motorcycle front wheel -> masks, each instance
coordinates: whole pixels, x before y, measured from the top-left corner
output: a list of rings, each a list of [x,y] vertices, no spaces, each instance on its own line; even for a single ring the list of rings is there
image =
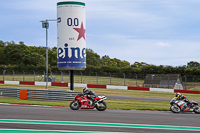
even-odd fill
[[[99,111],[103,111],[106,110],[107,106],[105,102],[100,102],[96,105],[96,109]]]
[[[200,108],[197,104],[197,106],[195,106],[194,111],[195,113],[200,114]]]
[[[74,102],[76,101],[72,101],[70,104],[70,108],[73,110],[78,110],[80,107],[80,103],[78,101]]]
[[[174,113],[180,113],[181,110],[179,109],[181,108],[176,105],[172,105],[170,108],[170,110]]]

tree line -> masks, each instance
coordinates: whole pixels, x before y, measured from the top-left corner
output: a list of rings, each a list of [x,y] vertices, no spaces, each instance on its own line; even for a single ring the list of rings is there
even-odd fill
[[[82,72],[86,74],[92,74],[96,73],[104,75],[111,73],[114,74],[119,74],[123,75],[123,73],[127,75],[132,74],[140,74],[144,75],[149,74],[177,74],[186,75],[189,77],[196,77],[200,78],[200,63],[195,61],[189,61],[186,65],[173,67],[168,65],[161,65],[157,66],[152,64],[148,64],[144,62],[134,62],[132,65],[129,61],[121,60],[116,58],[112,59],[107,55],[101,57],[91,49],[86,49],[86,55],[87,53],[86,59],[87,65],[86,69]],[[46,54],[46,47],[38,46],[40,47],[32,46],[26,46],[22,41],[17,44],[13,41],[7,42],[0,41],[0,70],[4,70],[11,71],[13,70],[18,71],[33,71],[31,70],[37,71],[41,71],[46,70],[46,60],[45,62]],[[57,47],[48,48],[48,62],[49,71],[56,72],[60,72],[57,67]]]

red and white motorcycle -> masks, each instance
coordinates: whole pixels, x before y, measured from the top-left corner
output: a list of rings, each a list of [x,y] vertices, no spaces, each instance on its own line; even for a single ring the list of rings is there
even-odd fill
[[[76,94],[74,101],[73,100],[70,104],[70,108],[73,110],[78,110],[79,108],[84,109],[92,109],[96,108],[98,111],[102,111],[106,110],[107,106],[105,102],[103,101],[108,98],[105,96],[99,96],[93,99],[97,100],[94,104],[92,100],[92,99],[87,98],[87,95],[82,94],[78,94],[77,96]]]
[[[177,97],[174,97],[170,102],[171,106],[170,109],[173,113],[188,112],[194,112],[198,114],[200,114],[200,108],[197,102],[192,100],[190,101],[191,103],[191,105],[188,105],[185,101],[181,100],[178,100]]]

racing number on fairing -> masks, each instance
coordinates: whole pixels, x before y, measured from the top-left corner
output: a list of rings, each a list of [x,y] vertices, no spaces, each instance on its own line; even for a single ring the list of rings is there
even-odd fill
[[[181,101],[177,104],[180,106],[186,102]]]

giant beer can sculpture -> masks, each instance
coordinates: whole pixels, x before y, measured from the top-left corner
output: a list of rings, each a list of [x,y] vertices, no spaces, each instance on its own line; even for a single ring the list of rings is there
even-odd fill
[[[84,70],[86,67],[86,34],[85,36],[86,30],[85,9],[85,3],[81,2],[69,1],[67,2],[58,2],[57,5],[57,65],[59,70]]]

